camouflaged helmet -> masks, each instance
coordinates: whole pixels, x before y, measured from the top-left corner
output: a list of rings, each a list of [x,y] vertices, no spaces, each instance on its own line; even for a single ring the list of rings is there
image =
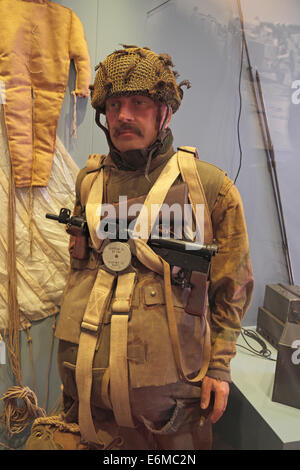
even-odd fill
[[[94,83],[91,87],[91,104],[98,112],[105,113],[105,103],[108,98],[114,96],[121,96],[133,94],[143,94],[148,96],[155,100],[170,105],[174,114],[180,105],[183,96],[182,85],[190,87],[190,83],[187,80],[177,84],[176,79],[177,73],[170,68],[174,66],[170,57],[167,53],[159,55],[147,48],[123,45],[123,49],[115,51],[96,67],[97,72]]]

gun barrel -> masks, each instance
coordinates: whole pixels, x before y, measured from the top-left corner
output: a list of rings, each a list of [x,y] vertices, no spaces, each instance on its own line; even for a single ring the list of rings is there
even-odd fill
[[[85,234],[87,230],[87,225],[86,220],[82,217],[78,216],[74,216],[70,217],[70,210],[68,209],[62,208],[59,215],[52,214],[46,213],[46,218],[54,220],[59,222],[59,223],[68,225],[69,224],[72,226],[80,228]]]
[[[59,216],[58,216],[54,214],[46,213],[46,218],[58,221],[59,220]]]
[[[182,240],[172,239],[167,239],[162,238],[158,239],[151,239],[147,242],[150,246],[158,248],[174,249],[182,252],[186,252],[197,255],[201,256],[205,255],[210,257],[215,255],[218,251],[218,246],[214,244],[200,244],[195,242],[191,242]]]

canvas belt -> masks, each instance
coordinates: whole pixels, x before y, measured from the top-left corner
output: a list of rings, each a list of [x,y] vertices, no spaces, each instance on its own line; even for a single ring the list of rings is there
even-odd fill
[[[75,374],[78,394],[79,406],[78,417],[82,438],[84,441],[102,444],[98,439],[92,417],[90,401],[92,386],[92,373],[93,361],[99,333],[102,323],[103,317],[109,302],[115,279],[115,275],[109,273],[103,269],[99,269],[93,288],[91,292],[81,325],[81,329]]]
[[[118,276],[115,294],[115,298],[112,304],[111,331],[110,340],[110,357],[109,361],[110,379],[110,396],[114,415],[117,423],[122,427],[135,427],[131,413],[129,391],[128,362],[127,353],[128,324],[130,318],[130,314],[131,302],[136,279],[136,272],[128,272]]]

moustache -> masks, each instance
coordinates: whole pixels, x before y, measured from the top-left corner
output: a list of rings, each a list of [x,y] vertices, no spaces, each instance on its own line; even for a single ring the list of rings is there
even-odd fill
[[[115,127],[113,132],[114,136],[114,137],[118,137],[122,132],[126,131],[130,131],[136,134],[141,137],[143,137],[143,135],[139,128],[133,125],[124,124],[117,127]]]

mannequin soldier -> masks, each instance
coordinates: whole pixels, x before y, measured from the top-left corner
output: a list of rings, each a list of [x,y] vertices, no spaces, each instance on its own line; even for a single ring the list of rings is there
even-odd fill
[[[230,380],[230,361],[235,354],[235,343],[240,331],[241,320],[249,305],[253,287],[253,278],[242,201],[235,186],[222,170],[199,159],[196,151],[188,147],[176,153],[169,124],[183,97],[182,85],[190,86],[186,81],[177,84],[171,58],[166,54],[158,55],[147,48],[126,46],[109,55],[99,66],[91,92],[92,105],[96,111],[96,122],[105,132],[109,146],[109,155],[91,155],[86,166],[77,177],[74,216],[86,216],[89,232],[89,244],[87,254],[78,257],[74,251],[76,237],[70,236],[71,270],[63,298],[56,335],[59,339],[59,364],[63,387],[63,409],[58,421],[41,418],[34,423],[27,449],[40,448],[155,449],[210,449],[212,444],[211,427],[226,410]],[[151,226],[145,240],[131,240],[122,244],[120,250],[129,250],[129,261],[114,268],[110,257],[119,245],[113,240],[103,240],[99,235],[99,210],[103,204],[117,204],[120,196],[126,195],[129,200],[144,196],[144,205],[156,202],[162,204],[168,192],[178,188],[182,182],[187,184],[190,203],[197,201],[204,205],[204,241],[218,244],[218,252],[211,262],[210,277],[185,289],[173,282],[170,266],[150,249],[147,240],[151,232]],[[183,292],[194,292],[201,301],[194,311],[187,308],[188,301]],[[101,121],[101,114],[106,114],[106,127]]]

